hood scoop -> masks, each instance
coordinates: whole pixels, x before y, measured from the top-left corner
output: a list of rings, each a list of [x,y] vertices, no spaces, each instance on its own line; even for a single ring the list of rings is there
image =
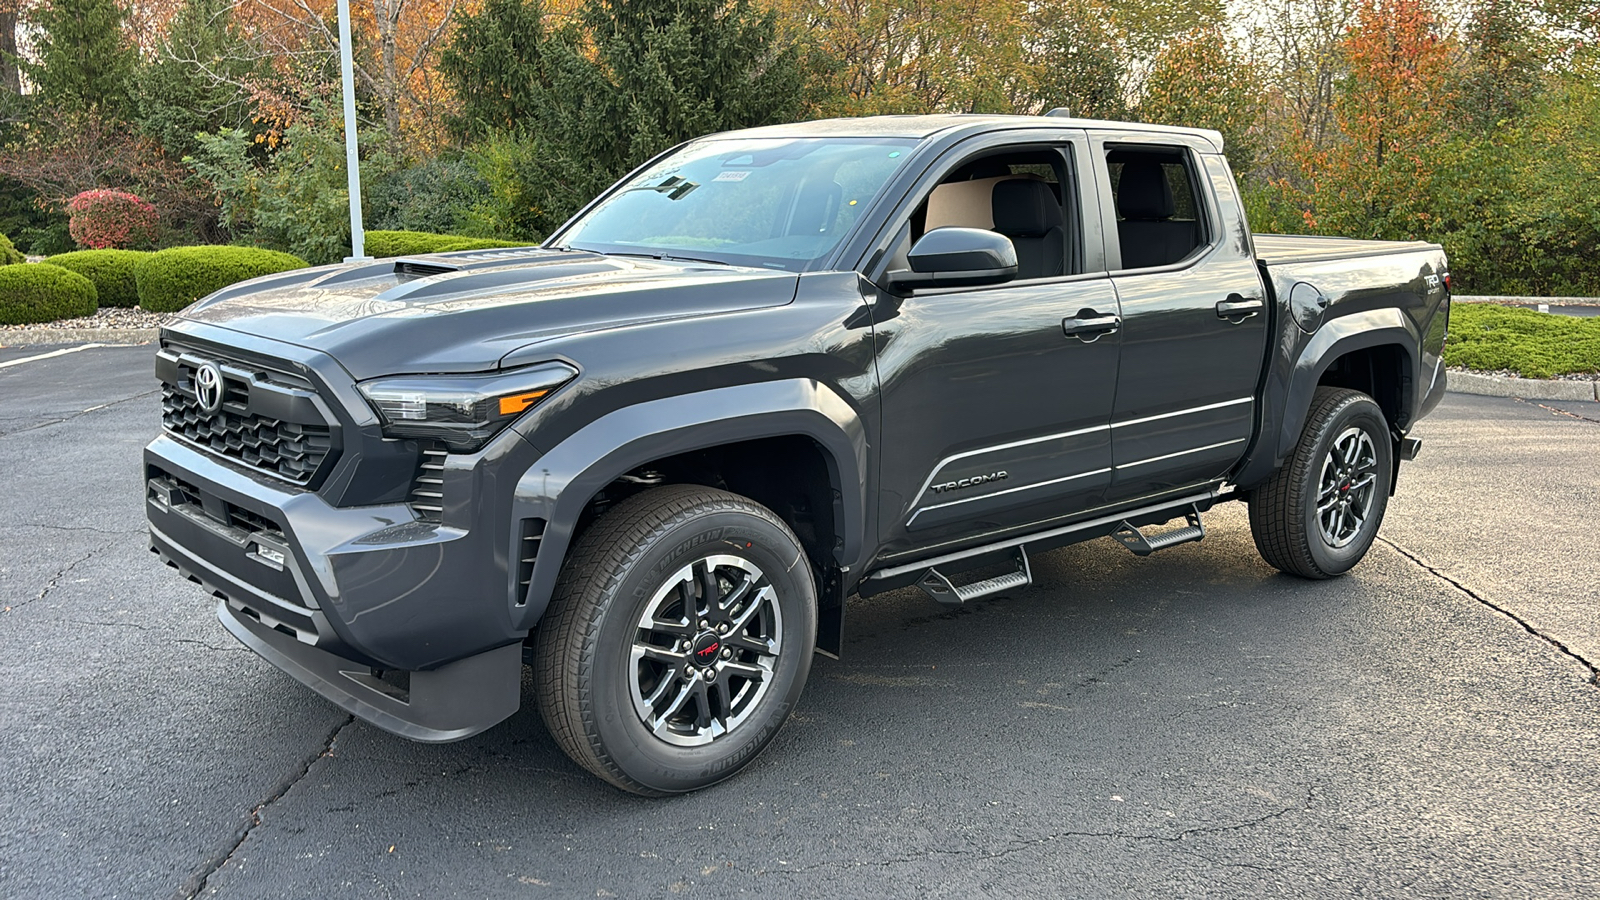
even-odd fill
[[[394,262],[394,274],[403,279],[415,279],[461,271],[462,266],[436,260],[428,261],[401,258]]]

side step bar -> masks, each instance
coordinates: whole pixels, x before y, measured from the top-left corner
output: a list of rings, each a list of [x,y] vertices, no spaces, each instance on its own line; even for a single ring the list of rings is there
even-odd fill
[[[935,568],[929,568],[916,585],[937,602],[953,605],[960,605],[968,601],[1030,585],[1032,581],[1031,571],[1024,546],[1018,546],[1013,549],[1012,560],[1013,570],[991,578],[959,586],[952,583],[948,577]]]
[[[1162,549],[1184,543],[1201,541],[1205,536],[1205,531],[1197,508],[1192,506],[1185,515],[1186,525],[1163,533],[1148,536],[1127,521],[1122,522],[1112,536],[1136,555],[1143,557]]]

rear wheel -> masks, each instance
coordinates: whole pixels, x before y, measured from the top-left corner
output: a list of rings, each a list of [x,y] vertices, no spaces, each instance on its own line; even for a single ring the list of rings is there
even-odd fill
[[[768,509],[738,495],[699,486],[669,486],[636,495],[598,519],[573,548],[536,639],[539,708],[553,736],[576,762],[620,788],[647,795],[678,793],[710,785],[737,773],[768,744],[793,708],[809,670],[816,632],[815,591],[805,553],[791,530]]]
[[[1249,502],[1251,529],[1258,550],[1267,562],[1286,573],[1317,579],[1333,577],[1349,571],[1365,556],[1376,536],[1386,508],[1393,471],[1393,447],[1383,412],[1368,395],[1343,388],[1319,387],[1316,392],[1299,442],[1289,459],[1268,482],[1254,491]]]

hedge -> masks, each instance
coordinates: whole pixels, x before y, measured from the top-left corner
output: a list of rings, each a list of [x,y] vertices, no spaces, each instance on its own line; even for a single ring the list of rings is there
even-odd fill
[[[132,308],[139,304],[136,271],[139,262],[150,254],[130,250],[102,249],[71,252],[49,257],[44,261],[84,275],[95,284],[100,307]]]
[[[1448,340],[1444,354],[1446,365],[1488,372],[1510,371],[1529,378],[1548,378],[1559,375],[1600,373],[1600,317],[1575,317],[1484,303],[1457,303],[1451,309]]]
[[[149,254],[137,263],[136,274],[139,303],[146,311],[174,312],[213,292],[236,282],[279,272],[309,267],[307,262],[290,254],[255,248],[231,246],[196,246],[172,248]]]
[[[31,324],[92,315],[98,308],[95,284],[80,274],[55,265],[40,263],[0,266],[0,324]]]
[[[529,241],[517,242],[410,231],[371,231],[365,233],[365,252],[372,257],[381,258],[463,250],[476,250],[532,246]]]
[[[17,264],[25,262],[25,255],[17,250],[13,243],[7,236],[0,234],[0,266]]]

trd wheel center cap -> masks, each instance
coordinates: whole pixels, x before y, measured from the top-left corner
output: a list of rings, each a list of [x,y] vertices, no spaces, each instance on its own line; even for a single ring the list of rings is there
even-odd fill
[[[716,633],[706,632],[697,637],[691,648],[691,656],[695,664],[703,666],[709,665],[715,661],[721,646],[721,639]]]

